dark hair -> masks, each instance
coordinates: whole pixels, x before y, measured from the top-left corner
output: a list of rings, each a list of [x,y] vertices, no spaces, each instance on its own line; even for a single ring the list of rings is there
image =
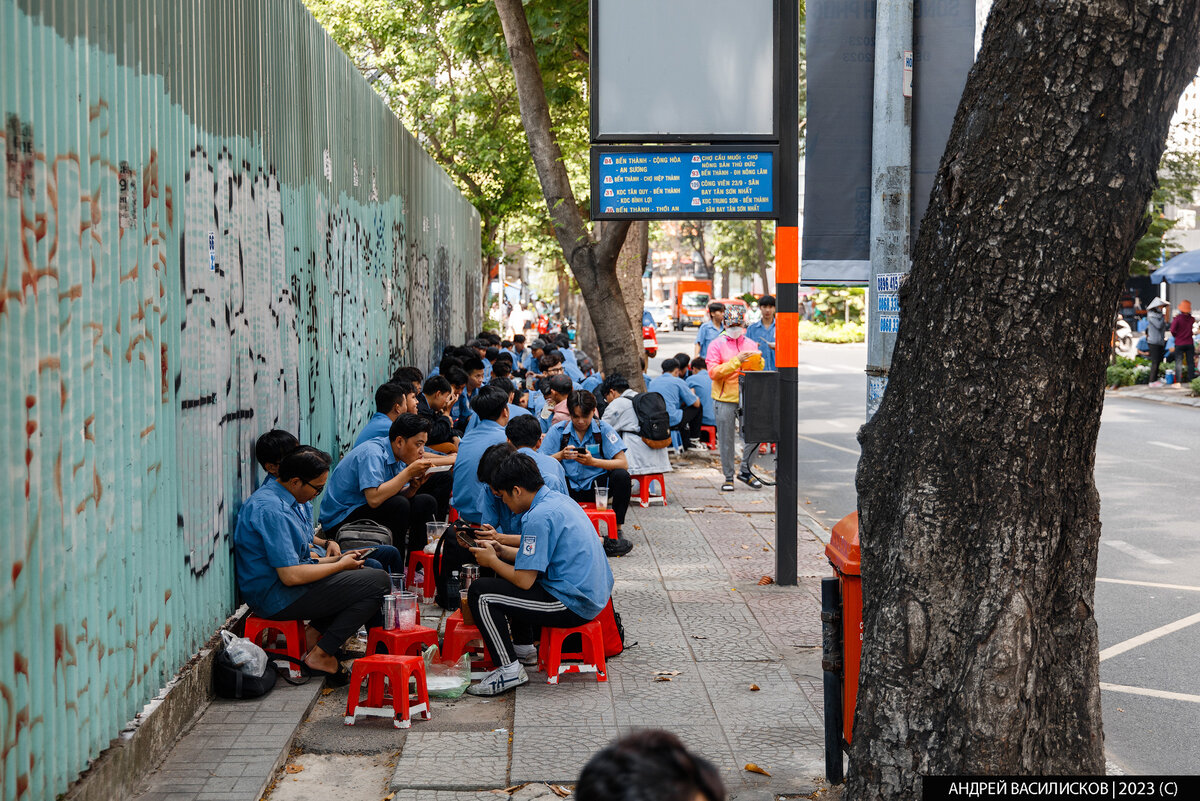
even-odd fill
[[[424,374],[420,369],[414,366],[402,366],[393,373],[391,380],[393,382],[401,382],[410,385],[420,386],[424,379]]]
[[[623,393],[631,387],[628,381],[621,373],[613,373],[606,377],[600,386],[599,390],[602,396],[606,396],[609,391],[615,390],[619,393]]]
[[[510,455],[516,451],[513,445],[506,441],[489,446],[483,453],[477,466],[476,477],[480,483],[490,485],[492,477],[497,467]]]
[[[711,762],[688,751],[676,735],[660,730],[643,730],[632,733],[612,742],[594,754],[582,770],[575,788],[575,798],[579,801],[693,801],[699,792],[706,801],[724,801],[727,795],[720,773]]]
[[[551,391],[566,395],[572,391],[573,383],[569,376],[562,374],[550,376],[548,380],[548,387]]]
[[[515,447],[519,448],[523,447],[536,448],[543,433],[538,419],[533,414],[525,414],[512,417],[505,428],[505,432],[508,439]]]
[[[461,369],[462,365],[462,360],[456,356],[448,355],[442,358],[438,366],[439,373],[444,374],[453,368],[457,368]]]
[[[528,454],[515,453],[510,455],[494,469],[491,477],[490,486],[497,491],[511,493],[515,486],[519,486],[531,492],[537,492],[545,483],[535,462]]]
[[[547,350],[543,352],[542,356],[538,358],[539,367],[544,371],[549,369],[564,362],[562,355],[556,352]]]
[[[472,409],[483,421],[495,421],[503,414],[507,407],[508,393],[498,387],[489,385],[481,388],[470,404]]]
[[[490,342],[484,338],[480,337],[471,340],[467,343],[466,347],[475,351],[482,350],[486,351],[490,344]]]
[[[453,387],[461,387],[466,385],[468,381],[468,377],[466,371],[461,367],[456,366],[444,371],[444,374]]]
[[[436,394],[440,392],[452,392],[453,388],[449,380],[441,374],[432,376],[426,380],[423,386],[423,394],[428,396]]]
[[[594,394],[585,390],[575,390],[570,393],[567,400],[567,408],[573,414],[578,407],[584,414],[595,411],[597,404]]]
[[[329,454],[314,447],[305,445],[294,448],[280,461],[278,481],[284,482],[294,478],[299,478],[303,481],[308,482],[328,472],[332,459]]]
[[[411,384],[404,381],[391,381],[380,386],[375,393],[375,401],[377,412],[382,413],[387,413],[398,403],[402,402],[406,396],[414,394]]]
[[[511,361],[507,359],[502,358],[497,360],[493,367],[493,378],[502,378],[506,379],[513,373],[513,365]]]
[[[707,367],[705,359],[700,357],[695,357],[691,362],[691,366],[694,370],[701,371],[706,371]]]
[[[467,374],[484,370],[484,363],[482,359],[476,356],[464,361],[463,368]]]
[[[758,303],[759,307],[765,306],[776,307],[777,303],[775,297],[769,294],[766,294],[759,298]]]
[[[501,348],[510,348],[513,343],[511,340],[501,340],[500,345]]]
[[[687,367],[691,361],[691,357],[687,354],[682,352],[674,355],[674,360],[682,367]]]
[[[671,373],[681,365],[673,358],[662,360],[661,367],[663,375]]]
[[[725,309],[725,305],[718,301],[713,301],[708,304],[707,310],[708,312],[721,311],[723,312]]]
[[[269,463],[279,465],[285,456],[297,448],[300,444],[297,438],[289,432],[278,429],[274,429],[263,434],[257,439],[255,447],[255,456],[260,465],[264,467]]]
[[[398,437],[410,438],[420,433],[428,433],[431,428],[431,422],[417,414],[405,413],[398,416],[392,423],[389,429],[388,441],[393,441]]]
[[[494,332],[486,331],[481,333],[480,338],[487,341],[493,345],[497,346],[502,342],[500,335]]]
[[[522,334],[516,334],[513,338],[513,344],[524,344],[526,341],[526,337]]]
[[[492,346],[486,347],[486,349],[484,358],[493,363],[499,356],[500,354],[499,348]]]
[[[497,376],[494,375],[492,379],[488,382],[488,386],[493,387],[497,387],[501,389],[507,394],[515,393],[516,388],[514,383],[509,378]]]

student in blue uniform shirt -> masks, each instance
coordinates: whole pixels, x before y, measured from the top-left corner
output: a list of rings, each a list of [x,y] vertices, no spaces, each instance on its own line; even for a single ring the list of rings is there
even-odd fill
[[[586,514],[572,500],[546,488],[535,462],[525,454],[512,454],[494,472],[491,485],[512,514],[522,516],[520,545],[513,547],[485,539],[471,551],[479,565],[495,571],[497,577],[476,579],[468,590],[468,604],[496,668],[467,690],[474,695],[497,696],[529,681],[523,665],[537,664],[536,641],[540,627],[577,627],[593,619],[608,605],[614,581],[601,544]]]
[[[393,544],[407,552],[423,549],[427,541],[425,525],[436,517],[437,499],[421,491],[426,479],[426,472],[432,465],[425,453],[430,423],[416,414],[402,414],[392,423],[388,436],[368,440],[350,451],[338,464],[331,474],[327,492],[320,509],[321,524],[328,535],[335,538],[340,527],[354,520],[369,519],[388,527],[393,535]]]
[[[547,486],[552,490],[564,494],[568,494],[568,489],[565,471],[560,461],[542,453],[538,449],[542,443],[544,436],[540,426],[535,419],[530,416],[511,418],[505,428],[506,437],[518,452],[526,454],[533,458],[539,469]]]
[[[724,304],[717,301],[712,301],[707,308],[709,319],[702,323],[698,331],[695,342],[695,350],[694,355],[702,358],[706,358],[708,347],[717,337],[724,328],[723,320],[725,309]]]
[[[380,624],[379,611],[383,596],[391,589],[388,575],[384,570],[365,568],[365,550],[350,551],[339,555],[314,558],[309,551],[313,532],[311,501],[323,491],[329,477],[330,455],[307,446],[294,449],[279,464],[278,480],[267,483],[254,493],[239,510],[233,541],[237,582],[241,595],[255,615],[276,620],[310,620],[319,637],[303,661],[315,672],[328,676],[330,685],[341,686],[348,682],[335,655],[340,646],[364,624]]]
[[[354,443],[355,447],[370,439],[387,436],[393,421],[402,414],[407,413],[415,414],[419,412],[415,393],[407,382],[388,382],[378,388],[375,395],[376,412],[360,433]]]
[[[260,487],[278,480],[279,465],[286,456],[301,446],[298,439],[289,432],[277,429],[266,432],[257,439],[255,449],[256,458],[266,475]],[[310,536],[311,545],[310,551],[314,557],[337,556],[341,554],[341,549],[335,541],[316,536],[314,531]]]
[[[563,495],[567,495],[565,477],[559,464],[556,460],[544,456],[528,448],[516,449],[510,441],[490,446],[480,460],[477,475],[481,485],[480,505],[483,511],[481,520],[483,537],[511,546],[518,545],[521,528],[521,515],[512,513],[491,486],[492,479],[500,464],[513,454],[519,452],[534,458],[543,479],[549,489]],[[538,440],[542,436],[538,430]]]
[[[506,441],[504,428],[509,418],[506,393],[498,387],[489,386],[481,389],[472,404],[473,411],[480,419],[479,424],[460,441],[453,472],[453,490],[451,504],[461,519],[469,523],[479,524],[483,516],[479,501],[481,485],[477,477],[479,461],[489,446]]]
[[[595,419],[596,399],[592,393],[580,390],[570,392],[566,403],[569,419],[553,425],[546,434],[539,451],[560,461],[567,476],[569,496],[576,501],[594,502],[596,482],[607,485],[611,504],[617,519],[619,536],[628,509],[631,489],[631,481],[623,439],[608,423]]]
[[[522,416],[532,416],[532,411],[515,403],[516,388],[510,378],[493,378],[487,385],[497,387],[506,392],[508,399],[507,405],[510,419]],[[472,411],[465,433],[470,433],[479,423],[479,417]]]
[[[716,426],[712,392],[712,379],[708,374],[705,360],[699,357],[693,359],[691,365],[693,372],[685,381],[701,401],[701,413],[699,421],[700,425]],[[694,436],[698,436],[698,426]]]
[[[692,430],[702,411],[699,399],[680,375],[683,369],[674,359],[667,359],[662,362],[662,375],[653,378],[647,386],[647,391],[656,393],[663,397],[667,409],[670,428],[680,433],[684,450],[692,450]]]
[[[764,370],[772,371],[776,370],[776,359],[775,355],[776,341],[776,327],[775,323],[776,309],[776,299],[769,294],[761,297],[758,302],[761,313],[761,320],[750,325],[746,329],[746,336],[759,344],[759,349],[764,359]]]

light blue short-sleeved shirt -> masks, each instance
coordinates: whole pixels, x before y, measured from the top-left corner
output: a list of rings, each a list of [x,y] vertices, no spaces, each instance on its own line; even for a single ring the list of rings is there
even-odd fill
[[[532,414],[530,410],[510,402],[507,406],[509,413],[510,419],[519,416]],[[469,433],[478,426],[480,419],[476,413],[472,410],[469,421],[463,434]]]
[[[667,373],[653,378],[646,389],[661,395],[666,403],[670,426],[674,427],[680,423],[682,419],[684,407],[693,405],[698,400],[696,396],[684,380],[675,375]]]
[[[330,473],[320,508],[320,520],[324,528],[328,529],[340,523],[355,509],[366,504],[364,489],[378,487],[404,470],[404,464],[399,461],[385,436],[368,440],[351,450]]]
[[[764,326],[760,320],[748,326],[746,330],[746,337],[755,341],[759,344],[759,350],[764,360],[764,370],[771,371],[776,370],[775,351],[768,343],[774,343],[776,339],[776,325],[774,320],[770,326]]]
[[[489,486],[481,485],[480,506],[482,510],[482,523],[491,525],[499,531],[509,534],[520,534],[523,515],[514,515],[503,502],[494,494]],[[561,464],[556,460],[528,447],[521,447],[517,452],[530,456],[536,463],[546,488],[563,495],[567,494],[566,478]]]
[[[354,447],[357,447],[367,440],[382,437],[387,438],[390,432],[390,427],[392,423],[392,419],[384,413],[376,412],[368,422],[355,441]]]
[[[702,425],[716,426],[712,394],[712,380],[705,370],[689,376],[685,381],[701,401],[701,419]]]
[[[535,461],[542,476],[545,486],[556,492],[563,494],[568,492],[565,472],[562,463],[552,457],[528,447],[518,448],[518,452],[530,456]]]
[[[602,545],[585,513],[572,499],[543,487],[537,492],[529,509],[523,514],[521,524],[521,539],[514,566],[517,570],[535,570],[539,572],[538,581],[548,593],[563,603],[567,609],[588,620],[594,619],[608,603],[614,582]]]
[[[482,520],[482,510],[480,506],[480,490],[483,486],[477,477],[478,466],[484,452],[492,445],[507,442],[504,428],[495,421],[481,421],[473,430],[465,434],[460,442],[453,469],[453,486],[451,504],[465,522],[479,524]]]
[[[708,348],[720,333],[720,329],[716,328],[710,320],[706,320],[699,328],[695,342],[700,345],[700,358],[706,358]]]
[[[594,454],[597,458],[611,459],[626,449],[623,439],[607,422],[593,419],[592,423],[582,439],[570,420],[565,420],[551,426],[544,438],[540,451],[543,455],[551,456],[561,450],[563,434],[567,434],[567,444],[571,446],[599,445],[598,453]],[[600,467],[585,465],[575,460],[565,459],[560,463],[565,473],[570,487],[579,490],[589,489],[598,477],[605,475],[607,471]]]
[[[582,383],[581,388],[587,391],[594,393],[597,388],[603,383],[603,377],[597,373],[594,374],[584,379]]]
[[[239,511],[233,540],[238,588],[255,614],[268,617],[281,611],[305,594],[302,586],[288,587],[279,579],[276,568],[313,563],[310,553],[313,539],[313,527],[310,503],[301,503],[278,481],[266,483],[253,493]]]

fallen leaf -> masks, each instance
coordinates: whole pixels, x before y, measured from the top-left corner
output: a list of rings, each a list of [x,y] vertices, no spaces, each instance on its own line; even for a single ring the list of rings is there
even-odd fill
[[[740,547],[744,550],[749,550],[749,546],[745,544],[744,544]]]
[[[681,672],[676,670],[658,670],[653,673],[653,675],[658,676],[676,676],[681,675]]]
[[[322,695],[325,696],[329,695],[333,692],[333,688],[327,687],[326,687],[321,690]]]
[[[381,801],[392,801],[395,795],[395,793],[393,792],[384,797]]]
[[[744,768],[744,770],[770,777],[771,775],[769,772],[759,766],[755,763],[747,763]]]
[[[660,682],[668,682],[672,681],[671,677],[667,676],[655,676],[653,681]]]
[[[769,552],[771,548],[767,547],[763,547],[762,550],[764,552]]]
[[[760,691],[760,687],[756,684],[751,684],[749,687],[750,691]]]
[[[811,504],[812,502],[809,500],[805,500],[806,505],[807,504]]]
[[[1119,708],[1118,706],[1117,711],[1119,712],[1123,712],[1126,711],[1122,708]]]
[[[288,764],[285,768],[285,772],[289,774],[295,774],[303,771],[304,767],[299,764],[294,763],[292,764]]]
[[[636,530],[641,530],[641,527],[637,525],[635,525],[632,527]]]
[[[762,586],[774,584],[775,583],[773,578],[769,576],[763,575],[758,582],[758,585]]]
[[[563,798],[567,797],[570,793],[570,791],[560,785],[549,785],[549,789],[558,797]]]
[[[700,640],[704,640],[708,639],[707,636],[701,635],[691,635],[693,639]]]

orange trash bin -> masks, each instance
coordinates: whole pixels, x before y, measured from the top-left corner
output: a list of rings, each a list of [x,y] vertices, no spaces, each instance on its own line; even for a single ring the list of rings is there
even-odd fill
[[[842,638],[844,654],[843,669],[843,690],[842,715],[844,740],[848,745],[851,740],[863,638],[861,571],[861,562],[858,523],[858,512],[843,517],[833,528],[830,541],[825,550],[827,557],[833,566],[841,587],[842,609]]]

